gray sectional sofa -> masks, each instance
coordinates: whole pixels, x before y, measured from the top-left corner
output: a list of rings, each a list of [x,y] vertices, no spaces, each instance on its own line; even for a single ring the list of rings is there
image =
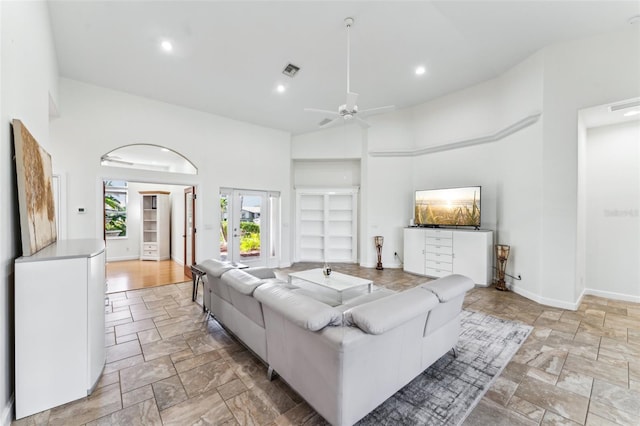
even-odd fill
[[[352,425],[404,386],[447,352],[455,348],[460,332],[460,315],[464,295],[475,285],[468,277],[453,275],[428,282],[409,290],[398,292],[382,289],[353,298],[338,306],[332,306],[314,298],[309,292],[277,279],[271,270],[264,268],[235,269],[229,265],[212,259],[197,265],[206,272],[204,279],[204,304],[210,313],[268,365],[270,373],[273,369],[332,425]]]

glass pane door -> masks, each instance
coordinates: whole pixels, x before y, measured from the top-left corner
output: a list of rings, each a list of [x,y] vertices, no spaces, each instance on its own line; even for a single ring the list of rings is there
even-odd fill
[[[230,194],[225,192],[221,191],[220,196],[220,239],[219,243],[220,251],[220,260],[227,260],[229,256],[228,255],[228,220],[229,216],[228,211],[230,198]]]
[[[237,203],[237,207],[233,230],[234,236],[236,239],[235,250],[237,255],[234,255],[232,260],[238,262],[247,264],[252,263],[267,264],[263,262],[263,249],[267,247],[266,243],[265,232],[262,232],[263,215],[267,205],[265,192],[238,191],[235,195],[235,199]]]
[[[270,232],[269,193],[265,191],[260,191],[229,189],[222,188],[220,192],[220,259],[255,266],[267,266],[270,249]]]

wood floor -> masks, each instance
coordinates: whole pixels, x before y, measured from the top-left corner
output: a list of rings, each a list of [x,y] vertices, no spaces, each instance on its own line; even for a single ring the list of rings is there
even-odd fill
[[[131,290],[141,289],[182,282],[191,280],[184,273],[183,266],[170,259],[162,261],[145,261],[137,260],[113,262],[108,262],[106,266],[108,287],[107,293],[112,293]]]

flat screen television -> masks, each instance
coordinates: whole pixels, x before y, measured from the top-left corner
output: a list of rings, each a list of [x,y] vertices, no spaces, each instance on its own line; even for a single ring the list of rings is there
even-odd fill
[[[481,221],[481,210],[480,206],[481,194],[481,186],[468,187],[422,190],[415,191],[415,203],[414,222],[416,226],[441,227],[445,227],[466,226],[479,228]]]

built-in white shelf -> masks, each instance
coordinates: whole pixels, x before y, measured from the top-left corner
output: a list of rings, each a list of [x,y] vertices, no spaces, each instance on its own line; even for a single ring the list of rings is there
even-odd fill
[[[296,188],[296,240],[295,261],[336,262],[357,262],[357,218],[358,188]]]

